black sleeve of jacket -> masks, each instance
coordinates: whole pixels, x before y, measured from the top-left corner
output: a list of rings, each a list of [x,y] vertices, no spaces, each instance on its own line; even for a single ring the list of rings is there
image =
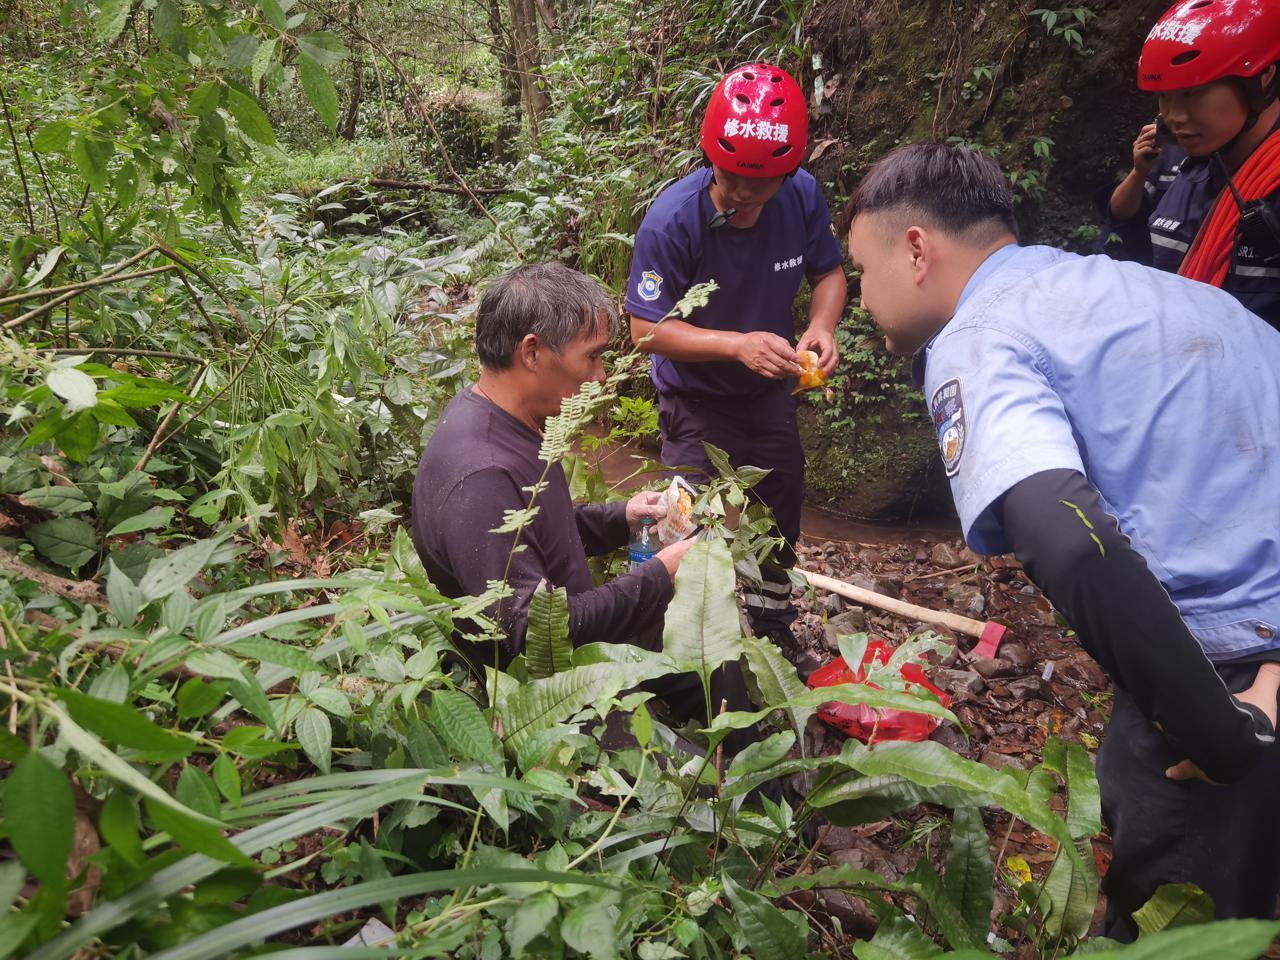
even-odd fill
[[[1016,484],[994,507],[1008,543],[1030,578],[1068,620],[1084,647],[1124,691],[1132,697],[1144,715],[1157,724],[1213,780],[1224,783],[1240,779],[1274,739],[1273,727],[1261,711],[1232,697],[1161,584],[1102,507],[1096,489],[1077,471],[1058,469],[1039,473]]]
[[[626,501],[613,503],[580,505],[575,508],[575,517],[579,533],[588,556],[597,556],[608,553],[628,543],[630,536],[630,530],[626,520]]]

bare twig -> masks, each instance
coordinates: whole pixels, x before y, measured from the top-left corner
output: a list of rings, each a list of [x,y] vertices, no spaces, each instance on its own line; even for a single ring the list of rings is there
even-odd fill
[[[67,355],[92,354],[101,353],[123,356],[136,356],[160,359],[168,359],[188,363],[203,364],[207,362],[204,358],[178,353],[145,349],[108,347],[78,347],[41,349],[40,352]]]
[[[50,211],[52,215],[55,229],[55,237],[61,244],[62,236],[58,208],[58,204],[54,199],[50,182],[48,176],[38,152],[35,148],[28,125],[24,130],[24,134],[32,153],[33,158],[41,177],[41,184],[49,204]]]
[[[101,607],[106,605],[106,601],[96,581],[74,581],[34,568],[9,551],[0,547],[0,566],[36,584],[49,593],[79,602]]]
[[[144,469],[162,441],[162,437],[175,417],[181,405],[181,401],[175,401],[157,428],[146,450],[134,468],[135,473]],[[204,363],[193,375],[187,389],[187,393],[193,393],[199,381],[208,369],[208,364]]]
[[[4,88],[0,84],[0,105],[3,109],[6,125],[13,151],[23,191],[25,202],[25,211],[29,227],[32,233],[36,233],[36,227],[29,188],[21,155],[12,120],[7,97],[4,92]]]
[[[451,187],[446,185],[417,181],[406,181],[382,178],[376,178],[368,181],[370,186],[383,189],[400,189],[431,192],[436,192],[467,196],[474,194],[498,195],[510,191],[505,188],[470,187],[469,191],[458,187]],[[352,183],[357,183],[361,181],[350,180],[341,182]]]
[[[110,276],[106,275],[75,285],[65,293],[4,323],[3,329],[10,329],[21,325],[28,320],[45,313],[73,299],[89,289],[140,277],[152,275],[178,269],[176,264],[169,264],[128,274]]]

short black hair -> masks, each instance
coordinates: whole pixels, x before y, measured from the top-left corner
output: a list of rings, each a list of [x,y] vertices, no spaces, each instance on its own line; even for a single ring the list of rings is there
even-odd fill
[[[996,161],[984,153],[956,144],[931,142],[905,145],[896,149],[874,165],[858,185],[845,210],[842,220],[846,231],[859,214],[898,210],[951,234],[965,235],[1007,232],[1017,236],[1018,228],[1014,212],[1014,200],[1007,181]]]
[[[589,328],[594,330],[604,317],[612,336],[618,317],[618,308],[612,296],[594,279],[558,261],[520,265],[497,278],[484,291],[477,310],[475,332],[477,354],[483,367],[497,371],[506,370],[512,365],[514,353],[524,337],[531,333],[559,355],[570,340]]]

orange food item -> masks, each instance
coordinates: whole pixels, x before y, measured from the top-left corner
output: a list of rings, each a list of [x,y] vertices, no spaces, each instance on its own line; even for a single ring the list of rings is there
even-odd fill
[[[807,350],[801,350],[796,354],[802,368],[796,388],[792,391],[796,393],[825,386],[827,379],[827,374],[818,366],[818,356],[816,352]]]

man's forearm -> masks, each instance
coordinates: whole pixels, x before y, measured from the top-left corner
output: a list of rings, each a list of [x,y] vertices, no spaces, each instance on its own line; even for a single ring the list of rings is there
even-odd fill
[[[847,282],[841,268],[836,268],[813,281],[809,314],[809,329],[834,333],[847,301]]]
[[[630,321],[632,341],[640,350],[683,362],[728,361],[737,360],[742,334],[731,331],[705,329],[679,319],[668,319],[659,324],[633,316]]]
[[[1006,539],[1032,579],[1077,632],[1082,644],[1151,721],[1158,724],[1213,780],[1227,783],[1244,775],[1257,755],[1274,741],[1274,727],[1256,706],[1233,698],[1156,577],[1101,506],[1098,493],[1079,472],[1072,470],[1049,470],[1015,484],[995,508]]]
[[[1113,191],[1110,201],[1110,209],[1113,220],[1128,220],[1138,215],[1141,210],[1142,203],[1145,191],[1145,181],[1136,170],[1131,170],[1125,178]]]

